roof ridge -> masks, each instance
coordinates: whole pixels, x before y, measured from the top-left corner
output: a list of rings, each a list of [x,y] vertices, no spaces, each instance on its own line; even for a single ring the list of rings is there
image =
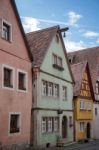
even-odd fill
[[[59,25],[55,25],[57,26],[54,26],[42,29],[35,31],[33,31],[31,32],[25,34],[28,35],[35,33],[41,32],[53,29],[58,28],[59,28]]]
[[[79,52],[89,50],[96,48],[99,48],[99,46],[94,46],[96,47],[91,47],[79,50],[68,52],[68,54]]]

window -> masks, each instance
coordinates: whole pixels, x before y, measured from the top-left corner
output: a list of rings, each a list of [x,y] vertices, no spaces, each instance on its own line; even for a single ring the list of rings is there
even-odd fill
[[[85,128],[85,123],[84,122],[80,122],[80,131],[83,132],[84,132]]]
[[[23,71],[19,70],[18,71],[18,90],[25,91],[27,91],[27,73]]]
[[[10,131],[8,132],[13,133],[19,133],[20,131],[20,114],[11,114],[10,117]]]
[[[99,109],[95,108],[95,116],[99,115],[98,114],[98,110]]]
[[[3,66],[3,81],[2,79],[3,83],[3,87],[6,88],[8,88],[13,89],[14,87],[14,69],[11,67],[4,65]]]
[[[63,92],[62,90],[63,95],[62,93],[63,99],[64,100],[68,99],[67,98],[67,87],[65,87],[63,86],[62,88]]]
[[[59,126],[58,121],[59,123],[58,117],[55,117],[54,120],[54,131],[58,131],[58,124]]]
[[[61,71],[63,71],[64,70],[62,60],[63,59],[55,54],[53,54],[53,67]]]
[[[58,57],[57,60],[58,58],[58,66],[62,67],[62,58]]]
[[[45,96],[47,95],[47,82],[46,81],[42,81],[42,95]]]
[[[49,117],[48,120],[48,132],[52,132],[52,128],[53,130],[52,125],[52,117]]]
[[[72,126],[73,124],[72,116],[69,116],[69,126]]]
[[[53,56],[53,64],[57,64],[57,57],[54,53]]]
[[[42,133],[45,133],[47,130],[46,125],[47,127],[46,123],[46,119],[48,118],[44,117],[42,119]]]
[[[92,107],[91,103],[89,101],[88,103],[88,110],[91,111]]]
[[[11,38],[11,32],[12,28],[11,30],[11,25],[6,21],[3,20],[2,25],[2,38],[3,38],[8,41],[11,41],[12,36]]]
[[[59,85],[58,84],[54,84],[54,96],[56,99],[59,95]]]
[[[97,81],[96,84],[96,94],[99,94],[99,81]]]
[[[80,110],[85,110],[86,106],[85,107],[85,102],[81,100],[80,103]]]
[[[53,94],[53,84],[49,82],[48,85],[48,96],[52,96]]]
[[[57,117],[42,117],[42,133],[50,133],[57,132],[59,128],[59,118]]]
[[[60,85],[56,84],[46,81],[43,80],[42,83],[42,95],[45,96],[51,96],[52,97],[53,96],[55,98],[59,97],[59,86]]]

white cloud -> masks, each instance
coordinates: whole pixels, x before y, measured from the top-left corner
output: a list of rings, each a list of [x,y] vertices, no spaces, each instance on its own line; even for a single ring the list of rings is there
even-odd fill
[[[99,35],[99,33],[97,32],[92,31],[88,31],[84,33],[83,36],[91,38],[92,37],[98,37]]]
[[[85,46],[83,41],[76,42],[74,41],[66,40],[65,43],[66,49],[68,52],[73,51],[84,49],[87,47]]]
[[[71,11],[69,12],[68,13],[68,18],[69,16],[68,24],[71,26],[77,26],[77,23],[80,18],[82,18],[82,15],[79,14],[75,12]]]
[[[21,17],[22,19],[23,26],[26,32],[30,32],[35,31],[41,29],[39,27],[40,23],[38,19],[30,17]]]

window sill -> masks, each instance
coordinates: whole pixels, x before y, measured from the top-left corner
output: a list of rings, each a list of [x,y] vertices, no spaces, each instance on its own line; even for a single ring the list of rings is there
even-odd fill
[[[5,89],[10,90],[14,90],[14,89],[13,85],[12,87],[4,86],[3,84],[2,88]]]
[[[13,42],[2,37],[2,41],[3,40],[11,44]]]
[[[18,89],[17,90],[18,92],[27,93],[27,88],[26,90]]]

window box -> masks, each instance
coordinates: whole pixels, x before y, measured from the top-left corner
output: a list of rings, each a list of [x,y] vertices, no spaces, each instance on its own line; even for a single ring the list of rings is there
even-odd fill
[[[64,68],[56,64],[53,64],[53,66],[54,68],[59,70],[62,71],[64,70]]]

